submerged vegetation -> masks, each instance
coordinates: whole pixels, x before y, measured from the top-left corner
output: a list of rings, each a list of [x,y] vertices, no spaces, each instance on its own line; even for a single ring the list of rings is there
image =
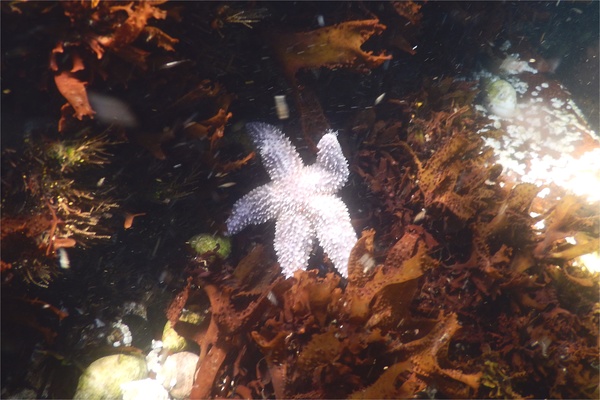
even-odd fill
[[[54,258],[60,254],[60,249],[89,245],[93,241],[109,239],[107,227],[103,226],[103,221],[118,205],[111,199],[105,177],[95,180],[78,178],[75,173],[79,169],[91,176],[100,176],[96,170],[109,162],[108,148],[111,144],[105,135],[91,137],[84,133],[79,133],[80,138],[72,140],[40,141],[28,140],[23,154],[5,153],[3,161],[11,164],[10,179],[3,181],[2,249],[2,269],[12,278],[15,273],[28,282],[47,287],[56,271]],[[61,261],[61,268],[68,268],[68,261]]]
[[[600,151],[596,122],[583,117],[597,112],[597,103],[576,85],[570,94],[560,82],[572,73],[596,83],[598,71],[586,64],[557,66],[554,58],[565,50],[563,40],[578,44],[582,61],[597,45],[597,4],[503,3],[368,2],[356,3],[62,2],[2,2],[3,59],[2,172],[2,398],[72,398],[85,368],[116,354],[135,358],[140,367],[128,388],[174,398],[598,398],[600,205],[594,188],[600,187],[595,155]],[[332,127],[350,168],[349,182],[340,192],[359,238],[349,256],[347,279],[338,273],[331,258],[315,245],[306,269],[283,276],[273,248],[273,226],[252,226],[230,238],[224,238],[234,202],[269,180],[243,127],[254,120],[278,124],[307,163],[317,155],[316,145],[323,132]],[[493,100],[486,89],[500,81],[510,99]],[[161,381],[171,373],[179,377],[179,385]]]

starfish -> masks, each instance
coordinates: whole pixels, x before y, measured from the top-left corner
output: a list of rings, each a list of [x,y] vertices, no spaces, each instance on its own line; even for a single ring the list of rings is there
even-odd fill
[[[357,239],[356,234],[351,224],[347,207],[335,193],[343,187],[349,176],[348,164],[343,155],[335,132],[328,131],[319,142],[316,162],[306,167],[294,146],[282,132],[273,126],[263,123],[249,123],[247,130],[260,153],[262,161],[271,179],[270,182],[251,191],[235,203],[231,215],[227,221],[228,235],[235,234],[250,224],[260,224],[272,219],[276,219],[274,246],[280,266],[287,277],[291,277],[296,270],[305,269],[316,238],[342,276],[347,277],[349,255]]]

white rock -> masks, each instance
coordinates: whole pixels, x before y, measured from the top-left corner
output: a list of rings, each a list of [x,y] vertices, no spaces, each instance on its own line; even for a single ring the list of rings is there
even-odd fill
[[[121,384],[122,394],[122,400],[169,400],[169,395],[167,391],[160,383],[153,379],[147,378],[147,379],[131,381]]]
[[[189,352],[180,352],[169,356],[165,361],[161,373],[157,376],[157,380],[162,381],[164,387],[168,390],[170,395],[176,399],[182,399],[189,398],[191,393],[197,364],[199,358],[196,354]]]

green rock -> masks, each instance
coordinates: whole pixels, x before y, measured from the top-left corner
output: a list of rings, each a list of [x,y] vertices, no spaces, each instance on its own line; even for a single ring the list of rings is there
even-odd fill
[[[200,234],[192,237],[189,241],[190,246],[200,255],[210,251],[216,251],[217,255],[223,259],[225,259],[230,255],[231,251],[231,243],[229,238],[214,235],[206,234]]]
[[[181,351],[185,349],[187,345],[187,340],[183,337],[178,334],[174,329],[170,321],[167,321],[164,328],[162,337],[161,341],[163,342],[163,349],[169,350],[171,352],[177,352]]]
[[[194,377],[196,372],[196,368],[199,356],[190,352],[180,352],[170,355],[165,361],[163,367],[159,375],[162,379],[166,389],[169,389],[169,394],[175,399],[189,399],[193,387]]]
[[[176,353],[186,349],[188,343],[186,339],[178,334],[173,327],[170,321],[167,321],[164,327],[161,340],[163,343],[163,349],[169,350],[172,353]],[[188,323],[194,325],[200,325],[204,321],[205,317],[198,313],[187,310],[182,310],[179,321]]]
[[[122,393],[121,384],[135,380],[146,378],[148,373],[145,358],[138,356],[118,354],[104,357],[92,362],[80,377],[78,387],[73,399],[92,400],[115,399],[122,399]]]

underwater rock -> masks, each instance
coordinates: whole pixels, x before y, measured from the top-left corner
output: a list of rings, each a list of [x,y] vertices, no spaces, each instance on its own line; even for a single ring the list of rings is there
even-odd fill
[[[208,234],[200,234],[192,237],[189,241],[189,243],[193,250],[200,255],[209,252],[214,252],[223,259],[225,259],[231,254],[231,242],[229,238]]]
[[[169,395],[166,389],[157,381],[153,379],[148,378],[141,380],[137,380],[124,383],[121,385],[122,393],[122,400],[137,400],[141,399],[148,400],[169,400]]]
[[[167,321],[163,330],[163,334],[161,340],[163,349],[167,350],[173,353],[179,352],[185,349],[188,345],[188,341],[175,330],[171,321]],[[205,318],[201,313],[194,312],[187,310],[182,310],[180,315],[178,321],[197,326],[203,322]]]
[[[166,359],[158,378],[163,380],[163,385],[165,389],[169,390],[169,394],[176,399],[180,399],[189,398],[192,388],[194,380],[194,376],[199,356],[190,352],[182,352],[171,355]]]
[[[167,321],[164,328],[162,338],[163,348],[173,352],[177,352],[182,350],[186,348],[187,344],[187,340],[181,336],[174,330],[173,326],[170,321]]]
[[[145,358],[131,355],[117,354],[104,357],[92,362],[80,377],[78,387],[73,399],[89,400],[102,399],[121,398],[122,394],[121,384],[128,382],[145,378],[148,375]]]
[[[517,105],[517,95],[516,91],[510,83],[504,80],[500,79],[488,84],[485,89],[486,95],[486,106],[489,112],[501,118],[510,118],[514,116]]]

